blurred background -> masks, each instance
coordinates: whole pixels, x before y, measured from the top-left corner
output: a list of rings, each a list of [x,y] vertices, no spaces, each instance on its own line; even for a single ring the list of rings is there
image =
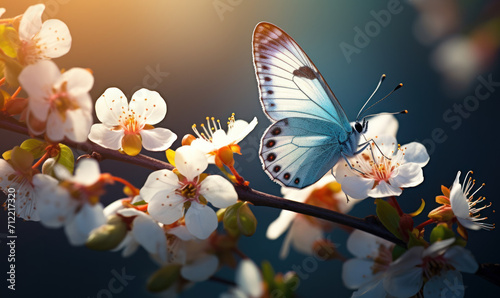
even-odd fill
[[[45,1],[1,0],[0,7],[7,8],[4,17],[12,17],[23,13],[30,4],[46,3],[44,19],[57,18],[67,23],[74,41],[68,55],[54,60],[60,68],[84,67],[92,69],[96,81],[90,95],[96,100],[108,87],[118,87],[129,97],[140,87],[156,90],[167,100],[168,113],[161,125],[174,131],[180,137],[172,147],[179,147],[182,136],[191,132],[191,124],[201,124],[207,115],[224,119],[234,112],[237,118],[249,121],[255,116],[260,120],[257,128],[240,144],[245,154],[237,159],[239,171],[256,189],[278,195],[281,189],[262,171],[258,155],[260,136],[270,123],[261,109],[252,61],[251,39],[254,26],[261,21],[268,21],[281,27],[299,43],[319,69],[342,104],[348,116],[353,119],[376,85],[381,74],[388,76],[376,98],[380,98],[402,81],[404,87],[374,109],[378,112],[407,109],[409,114],[399,116],[398,140],[402,145],[416,140],[426,145],[432,159],[424,169],[425,181],[418,188],[405,190],[399,201],[406,212],[417,210],[422,197],[428,204],[416,223],[424,221],[428,212],[437,206],[433,198],[440,193],[440,185],[452,185],[457,171],[473,170],[477,181],[487,185],[480,192],[495,205],[500,200],[495,187],[498,178],[498,120],[500,92],[500,68],[498,60],[500,40],[500,1],[422,1],[379,0],[375,1],[221,0],[188,1],[146,0],[142,1],[52,0]],[[157,267],[142,250],[126,260],[117,253],[91,251],[83,247],[70,247],[63,231],[43,228],[39,223],[18,221],[16,227],[18,236],[16,250],[16,297],[96,297],[100,290],[106,288],[115,271],[135,276],[116,297],[157,297],[145,290],[145,281]],[[263,207],[252,207],[259,221],[256,235],[240,240],[240,249],[258,262],[269,260],[277,272],[285,272],[302,265],[307,256],[292,252],[285,261],[277,258],[284,236],[272,242],[264,237],[267,226],[278,216],[279,210]],[[349,297],[351,292],[341,282],[341,262],[324,261],[302,279],[297,292],[299,297],[321,296]],[[480,262],[500,263],[498,252],[499,230],[470,232],[468,247]],[[104,160],[101,171],[120,175],[140,187],[146,181],[149,170]],[[475,276],[465,273],[466,295],[497,297],[498,288]],[[228,288],[224,285],[209,281],[196,285],[183,293],[180,297],[216,297]],[[1,130],[1,153],[21,143],[26,137]],[[351,214],[362,217],[375,213],[375,206],[370,198],[355,206]],[[347,233],[336,229],[329,238],[339,245],[340,251],[349,257],[345,244]],[[110,187],[102,200],[105,205],[121,197],[120,186]],[[7,271],[5,239],[0,239],[1,272]],[[233,281],[235,271],[225,267],[216,275]],[[7,222],[6,213],[0,215],[0,233],[5,233]],[[14,297],[11,291],[7,292],[3,275],[0,297]],[[165,160],[164,153],[143,152],[151,156]],[[499,221],[490,210],[490,222]],[[76,150],[74,154],[85,154],[85,150]]]

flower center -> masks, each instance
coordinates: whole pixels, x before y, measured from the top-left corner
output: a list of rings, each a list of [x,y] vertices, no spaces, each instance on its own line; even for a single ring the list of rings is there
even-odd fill
[[[441,255],[442,256],[432,257],[424,257],[422,265],[423,271],[424,276],[428,279],[429,279],[433,276],[438,275],[444,270],[454,270],[455,268],[449,264],[447,264],[443,256]]]
[[[373,275],[374,274],[381,272],[388,270],[387,269],[390,265],[392,261],[392,251],[394,246],[393,245],[387,246],[380,244],[378,252],[378,255],[374,258],[373,259],[374,262],[372,267],[371,267]]]
[[[340,212],[339,207],[339,199],[346,199],[343,197],[338,199],[337,196],[341,191],[341,185],[337,182],[331,182],[320,188],[313,190],[305,201],[304,203],[320,207],[334,211]],[[325,230],[329,230],[333,227],[333,223],[314,217],[308,216],[304,216],[308,221],[314,225],[318,226]]]
[[[65,80],[62,84],[59,90],[52,88],[52,94],[49,98],[49,103],[52,110],[57,111],[64,121],[66,117],[66,110],[74,110],[80,108],[75,101],[71,99],[69,94],[67,91],[67,83]]]
[[[199,196],[198,191],[199,190],[197,184],[193,183],[195,182],[190,182],[185,184],[184,183],[183,187],[177,190],[178,194],[190,201],[197,201]]]

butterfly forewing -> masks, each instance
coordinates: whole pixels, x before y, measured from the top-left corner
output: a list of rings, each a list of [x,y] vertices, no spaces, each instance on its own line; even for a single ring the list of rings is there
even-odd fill
[[[286,186],[302,188],[312,184],[318,180],[327,172],[333,168],[342,155],[349,156],[354,155],[353,146],[345,144],[357,144],[358,136],[353,130],[340,104],[313,63],[295,41],[281,29],[269,23],[259,23],[255,29],[253,39],[253,53],[257,79],[259,85],[261,101],[264,111],[275,123],[270,126],[262,138],[261,143],[260,156],[265,172],[274,180]]]
[[[266,113],[272,120],[277,121],[289,117],[298,117],[313,118],[337,123],[348,133],[351,129],[350,124],[343,110],[335,96],[325,82],[318,70],[297,43],[281,29],[269,23],[259,23],[254,30],[253,45],[254,63],[260,90],[260,95],[263,107]]]

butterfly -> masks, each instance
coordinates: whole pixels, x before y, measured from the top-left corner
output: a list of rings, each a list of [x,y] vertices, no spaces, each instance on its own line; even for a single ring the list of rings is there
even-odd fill
[[[346,159],[357,154],[366,148],[368,141],[359,148],[360,136],[369,128],[366,118],[351,125],[341,105],[312,61],[296,42],[285,31],[270,23],[262,22],[256,25],[253,35],[253,58],[263,110],[273,123],[265,132],[261,141],[259,153],[263,168],[272,180],[289,187],[303,188],[317,181],[336,165],[341,158]],[[385,77],[385,74],[381,79],[377,88]]]

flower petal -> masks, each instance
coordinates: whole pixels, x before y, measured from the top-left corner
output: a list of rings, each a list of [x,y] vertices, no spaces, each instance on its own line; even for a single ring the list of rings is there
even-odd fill
[[[177,226],[168,230],[168,234],[176,236],[178,238],[183,241],[187,241],[196,239],[188,230],[186,226],[184,225],[181,225]]]
[[[294,219],[297,215],[297,213],[286,210],[282,210],[278,218],[270,224],[267,230],[266,235],[268,239],[273,240],[274,240],[281,236],[288,228]]]
[[[61,75],[58,66],[53,62],[48,60],[44,60],[34,64],[26,66],[21,72],[18,78],[20,84],[27,93],[29,97],[29,109],[33,116],[35,116],[38,120],[43,121],[47,120],[47,116],[50,106],[47,101],[50,96],[53,85]]]
[[[260,271],[254,262],[248,259],[243,259],[240,263],[236,272],[235,281],[239,288],[249,295],[249,297],[261,297],[263,293],[262,277]]]
[[[128,116],[128,105],[126,97],[120,89],[113,87],[106,89],[106,90],[97,100],[95,106],[96,113],[98,118],[104,125],[112,127],[115,126],[120,125],[120,120]]]
[[[397,297],[411,297],[418,293],[421,288],[423,284],[423,277],[422,268],[414,267],[407,270],[398,272],[397,274],[392,274],[386,277],[383,282],[384,287],[387,292],[391,295]]]
[[[343,263],[342,272],[342,280],[345,286],[350,289],[356,289],[360,287],[374,278],[374,276],[372,268],[374,264],[373,260],[353,258],[354,259],[350,259]]]
[[[384,181],[380,181],[378,185],[377,185],[372,189],[368,192],[368,195],[373,198],[380,198],[392,196],[399,196],[402,192],[402,190],[398,187],[396,187]]]
[[[432,277],[425,283],[423,290],[423,294],[425,298],[439,298],[448,297],[459,298],[464,297],[465,289],[463,283],[462,276],[459,271],[453,270],[448,270]]]
[[[154,125],[162,121],[166,114],[167,110],[167,106],[165,101],[158,92],[142,88],[134,93],[129,107],[130,111],[142,116],[142,119],[144,119],[146,124]]]
[[[461,173],[459,170],[450,192],[450,203],[454,214],[459,218],[469,218],[469,206],[468,201],[462,189],[462,185],[460,184],[459,180]]]
[[[455,238],[450,238],[448,239],[435,242],[423,251],[422,257],[426,257],[429,256],[434,257],[443,254],[448,248],[451,245],[455,242]]]
[[[190,146],[182,146],[176,150],[175,158],[175,162],[176,166],[180,173],[186,177],[190,181],[201,174],[208,166],[208,162],[206,157],[204,153]]]
[[[293,222],[290,228],[289,232],[292,236],[292,242],[294,249],[301,253],[308,255],[314,255],[313,245],[316,241],[324,238],[324,234],[321,227],[312,224],[303,216],[298,216]]]
[[[148,215],[142,213],[136,217],[133,222],[132,233],[136,241],[140,244],[150,253],[158,256],[162,262],[167,262],[167,243],[166,236],[162,228]]]
[[[243,120],[236,120],[232,128],[228,130],[227,135],[230,140],[235,144],[239,143],[242,140],[255,128],[258,122],[257,118],[255,116],[252,121],[249,123]]]
[[[99,164],[96,160],[91,158],[87,158],[80,161],[75,171],[75,174],[72,180],[73,181],[86,186],[89,186],[97,182],[100,177],[100,173]]]
[[[368,233],[358,230],[354,230],[350,235],[347,241],[347,248],[349,252],[358,258],[374,258],[378,256],[380,246],[382,245],[386,247],[392,247],[392,243],[386,240]]]
[[[172,144],[177,138],[176,134],[169,130],[164,128],[156,128],[152,129],[144,129],[139,132],[142,138],[142,144],[144,148],[150,151],[163,151],[169,148]]]
[[[57,81],[55,85],[58,89],[62,87],[63,84],[66,84],[67,91],[73,101],[77,102],[78,106],[82,109],[87,110],[92,110],[92,100],[88,94],[93,86],[94,82],[94,78],[89,69],[75,67],[68,70],[61,74]],[[81,98],[81,95],[87,95],[87,96]]]
[[[350,169],[346,163],[340,163],[337,169],[336,174],[337,180],[341,185],[344,192],[349,196],[355,199],[364,199],[368,197],[368,193],[372,188],[374,184],[374,180],[362,177],[357,175],[354,171]]]
[[[377,138],[384,135],[388,135],[394,137],[396,137],[397,130],[399,125],[397,119],[392,115],[379,115],[369,119],[368,131],[365,134],[365,136],[368,140],[371,139]]]
[[[103,212],[106,217],[116,214],[117,214],[118,211],[125,208],[123,205],[123,199],[120,199],[113,202],[107,206],[105,207]]]
[[[121,148],[121,144],[124,134],[124,130],[115,130],[109,127],[102,124],[94,124],[91,128],[90,133],[88,136],[89,140],[103,147],[110,149],[117,150]]]
[[[71,245],[76,245],[74,246],[82,245],[85,243],[91,231],[96,228],[104,224],[105,224],[106,220],[104,216],[102,204],[98,203],[93,206],[84,203],[80,210],[74,217],[74,218],[67,223],[64,228],[66,234]]]
[[[404,188],[413,187],[418,185],[424,181],[423,171],[420,165],[416,163],[405,163],[396,168],[389,179],[389,183],[393,186],[399,188]]]
[[[211,175],[206,178],[201,182],[200,187],[199,193],[205,197],[211,204],[218,208],[225,208],[237,203],[238,196],[233,185],[229,181],[222,177],[218,175]]]
[[[404,159],[406,163],[417,163],[420,167],[424,167],[428,162],[430,158],[424,145],[420,143],[416,142],[414,142],[401,146],[405,148],[405,155]]]
[[[59,20],[55,19],[51,19],[44,22],[41,27],[40,31],[37,36],[37,47],[43,51],[43,55],[49,58],[55,58],[60,57],[68,53],[71,47],[72,39],[68,28],[66,24]]]
[[[19,36],[21,40],[26,41],[31,40],[40,30],[42,26],[42,14],[45,8],[45,4],[39,4],[28,7],[22,16],[21,20],[19,24]]]
[[[144,201],[149,202],[160,192],[163,192],[163,195],[174,192],[180,185],[178,180],[178,176],[170,170],[159,170],[150,174],[147,179],[144,185],[140,191],[140,195]]]
[[[54,111],[55,112],[49,112],[47,122],[46,129],[46,133],[48,138],[53,141],[59,141],[63,140],[64,136],[64,129],[63,120],[60,114],[59,113]]]
[[[174,191],[169,192],[163,191],[155,194],[150,200],[148,206],[148,211],[151,216],[156,220],[164,224],[168,225],[173,223],[179,219],[183,216],[184,203],[185,199],[181,196],[177,195]]]
[[[453,246],[447,250],[443,255],[446,260],[448,264],[452,265],[455,269],[462,272],[471,273],[476,273],[479,268],[479,265],[470,251],[460,246]]]
[[[387,293],[384,288],[383,283],[383,275],[381,274],[374,276],[374,277],[371,281],[364,284],[356,291],[352,294],[351,298],[385,298],[387,297]]]
[[[186,226],[190,233],[196,237],[200,239],[207,239],[213,231],[215,231],[218,225],[217,217],[215,211],[207,205],[203,205],[193,202],[190,207],[186,213],[185,218]]]
[[[74,216],[74,212],[78,206],[76,200],[70,199],[69,194],[66,190],[58,186],[58,181],[50,176],[42,174],[36,174],[33,179],[33,183],[35,187],[35,190],[38,194],[38,202],[39,200],[38,213],[40,218],[40,222],[45,226],[51,228],[57,228],[63,226],[67,220],[72,218]]]
[[[377,156],[381,156],[381,151],[385,156],[389,157],[393,156],[395,154],[397,147],[397,143],[398,145],[396,138],[390,135],[383,135],[373,140],[376,142],[376,143],[379,149],[378,150],[376,146],[373,150],[374,155],[377,157]]]
[[[90,110],[86,111],[82,109],[77,109],[75,110],[70,110],[66,111],[66,118],[64,124],[64,135],[69,139],[75,142],[80,143],[87,141],[88,136],[93,120]]]
[[[218,258],[214,255],[207,255],[198,257],[193,263],[185,265],[181,269],[181,275],[188,280],[198,282],[206,280],[216,272],[219,264]]]

